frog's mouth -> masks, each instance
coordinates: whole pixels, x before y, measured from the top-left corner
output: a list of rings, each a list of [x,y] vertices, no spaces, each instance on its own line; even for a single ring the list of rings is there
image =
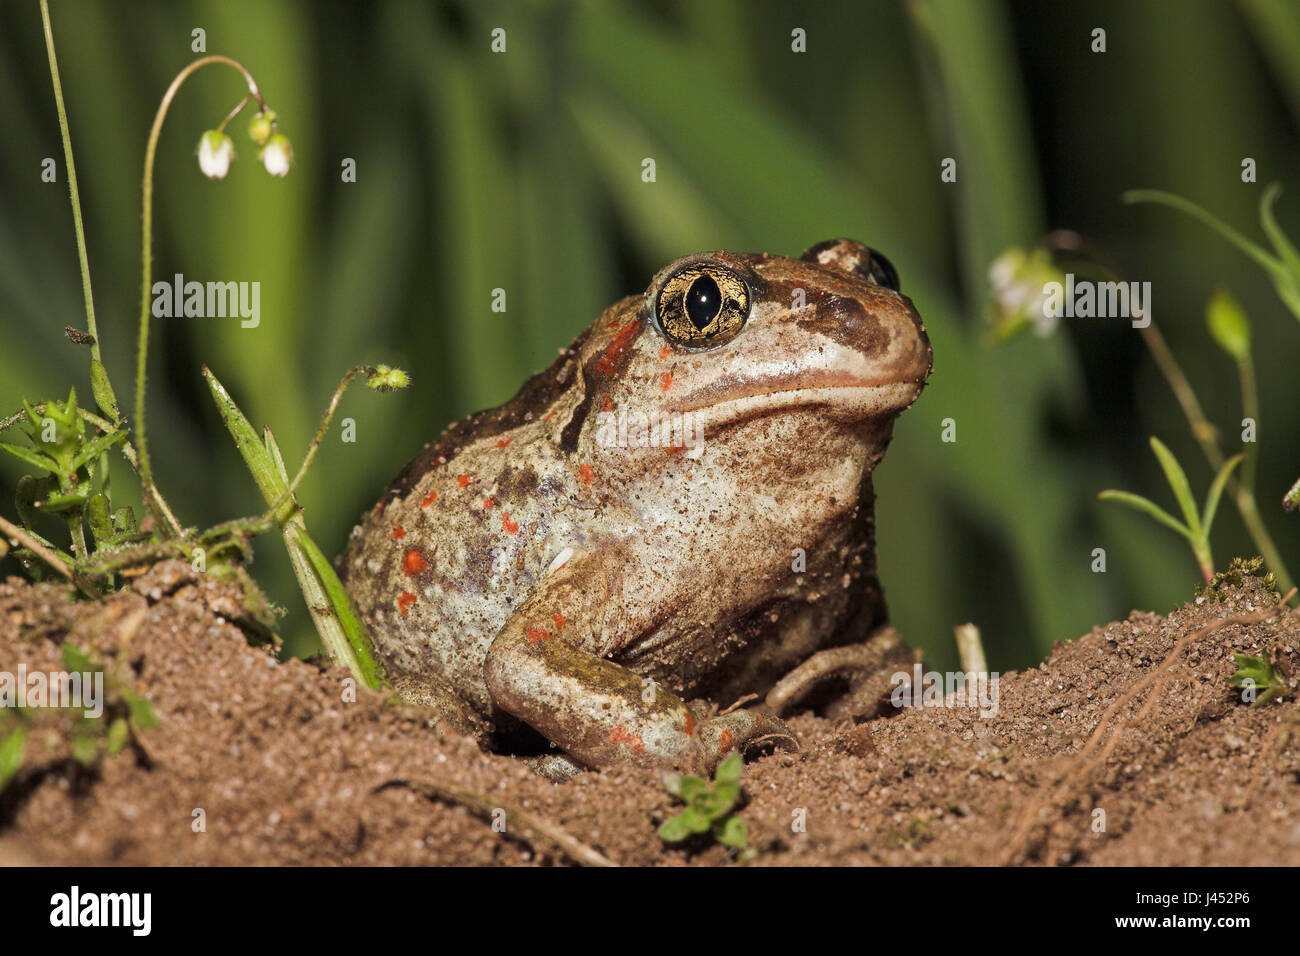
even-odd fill
[[[671,407],[671,411],[692,415],[699,424],[706,427],[733,423],[745,419],[784,412],[792,409],[823,408],[838,420],[861,421],[891,416],[910,406],[920,394],[923,382],[886,382],[882,383],[849,383],[749,390],[719,401],[712,396],[691,396]]]

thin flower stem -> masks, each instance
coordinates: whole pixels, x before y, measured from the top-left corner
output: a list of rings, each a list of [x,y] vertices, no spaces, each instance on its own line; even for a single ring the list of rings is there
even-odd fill
[[[369,366],[358,366],[348,371],[338,385],[324,414],[302,463],[282,498],[286,500],[292,496],[303,479],[321,444],[343,394],[354,379],[363,374],[371,374],[376,370]]]
[[[163,123],[171,104],[183,82],[198,69],[211,64],[224,64],[239,71],[248,85],[249,95],[255,98],[264,110],[265,105],[254,78],[238,60],[222,55],[208,55],[192,62],[179,72],[165,93],[155,116],[147,143],[143,172],[142,229],[142,271],[141,306],[138,338],[134,425],[137,436],[139,474],[145,496],[157,518],[169,527],[173,534],[181,534],[173,516],[158,504],[161,498],[154,485],[147,441],[145,406],[145,390],[150,312],[151,268],[151,249],[153,218],[153,176],[156,151]]]
[[[224,132],[229,123],[233,121],[248,103],[253,94],[251,92],[246,94],[237,106],[231,111],[217,128],[218,132]]]
[[[87,329],[91,338],[90,347],[93,360],[102,364],[101,351],[99,342],[80,200],[68,122],[56,57],[48,0],[39,0],[57,113],[64,150],[74,223],[74,228],[81,272],[87,320]]]

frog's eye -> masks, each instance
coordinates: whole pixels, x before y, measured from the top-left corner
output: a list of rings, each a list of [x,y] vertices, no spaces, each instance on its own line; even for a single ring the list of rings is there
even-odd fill
[[[744,281],[734,272],[712,263],[697,263],[683,267],[664,282],[658,294],[655,309],[659,326],[669,340],[685,348],[704,349],[717,347],[734,338],[742,329],[748,317],[750,304],[749,291]]]
[[[900,290],[900,280],[896,269],[886,256],[873,249],[868,249],[869,257],[867,268],[870,278],[878,284],[896,292]]]

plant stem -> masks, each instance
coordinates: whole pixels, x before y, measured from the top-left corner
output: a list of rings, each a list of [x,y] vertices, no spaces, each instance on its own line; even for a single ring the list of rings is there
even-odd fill
[[[90,347],[93,361],[103,366],[94,306],[92,288],[79,193],[69,127],[58,68],[49,9],[47,0],[40,0],[40,8],[62,142],[64,149],[76,240],[84,294],[88,333],[91,337]],[[112,409],[103,409],[107,413],[112,412],[116,421],[120,421],[120,413],[114,400]]]
[[[22,529],[0,516],[0,530],[14,542],[21,545],[31,551],[52,568],[69,580],[73,580],[73,573],[70,567],[52,552]]]
[[[1206,419],[1192,387],[1155,324],[1151,322],[1139,330],[1148,349],[1183,410],[1193,436],[1213,469],[1217,472],[1226,460],[1218,445],[1218,430]],[[1227,486],[1245,526],[1266,564],[1276,575],[1281,590],[1288,591],[1293,582],[1257,508],[1253,486],[1258,449],[1254,443],[1248,443],[1242,478],[1234,476],[1229,479]],[[1258,423],[1258,397],[1252,365],[1247,361],[1242,371],[1243,414]]]
[[[245,79],[249,92],[264,108],[264,103],[254,78],[242,64],[232,58],[221,55],[208,55],[192,62],[179,72],[165,93],[155,116],[146,147],[143,178],[142,221],[142,281],[135,392],[134,426],[137,434],[139,473],[145,496],[156,516],[171,528],[174,534],[180,534],[179,526],[174,526],[175,519],[157,505],[160,499],[154,486],[147,442],[145,407],[145,389],[150,312],[152,219],[153,205],[153,174],[156,151],[163,123],[171,104],[183,82],[198,69],[211,64],[224,64],[237,70]]]

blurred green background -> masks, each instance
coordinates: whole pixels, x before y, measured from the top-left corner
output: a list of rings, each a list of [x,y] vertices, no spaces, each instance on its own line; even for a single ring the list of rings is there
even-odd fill
[[[1122,487],[1174,505],[1145,439],[1159,434],[1184,462],[1199,495],[1211,477],[1178,407],[1126,321],[1066,320],[1054,335],[985,345],[988,263],[1008,246],[1031,246],[1049,228],[1073,228],[1099,243],[1132,279],[1152,281],[1155,317],[1232,452],[1241,415],[1235,369],[1205,333],[1204,303],[1216,283],[1230,287],[1253,316],[1263,403],[1259,492],[1263,512],[1292,570],[1300,569],[1300,536],[1277,504],[1297,473],[1298,326],[1257,270],[1212,233],[1167,209],[1121,204],[1121,190],[1152,186],[1184,194],[1257,237],[1256,205],[1266,182],[1287,185],[1278,215],[1290,235],[1300,234],[1300,12],[1294,2],[1115,0],[1084,5],[937,0],[832,4],[683,0],[637,3],[523,2],[54,1],[53,18],[81,188],[101,339],[120,399],[130,401],[139,292],[140,172],[148,129],[162,92],[191,54],[191,30],[204,28],[208,52],[235,55],[252,70],[296,150],[296,168],[281,182],[259,169],[244,114],[231,127],[241,158],[223,183],[204,180],[193,157],[196,143],[243,95],[238,75],[218,67],[199,72],[178,95],[157,158],[155,277],[261,281],[262,323],[252,330],[229,319],[156,319],[151,357],[150,436],[158,482],[187,525],[258,513],[262,501],[217,416],[199,373],[208,363],[257,425],[271,424],[293,469],[337,380],[352,364],[390,362],[410,371],[414,387],[391,395],[349,392],[341,414],[357,421],[355,445],[331,435],[301,493],[312,532],[330,555],[403,464],[449,421],[504,400],[615,298],[642,289],[664,262],[691,251],[720,248],[794,255],[823,238],[851,235],[887,253],[928,324],[936,358],[930,386],[901,422],[877,479],[881,567],[895,624],[939,666],[955,663],[950,627],[970,619],[982,627],[991,667],[1004,670],[1040,661],[1053,645],[1137,608],[1165,610],[1190,597],[1199,575],[1182,541],[1138,515],[1094,500],[1100,488]],[[77,386],[88,403],[87,354],[62,334],[85,323],[61,146],[36,0],[3,0],[0,20],[0,411]],[[254,571],[273,599],[291,609],[283,629],[295,653],[311,652],[315,642],[279,540],[261,537]],[[1234,508],[1225,502],[1213,539],[1218,563],[1253,550]],[[18,463],[0,460],[0,508],[9,516]],[[40,182],[42,158],[58,159],[59,184]],[[1242,157],[1258,161],[1259,185],[1241,183]],[[958,182],[940,182],[940,161],[958,158]],[[958,443],[940,442],[940,420],[956,419]],[[1092,28],[1107,30],[1107,53],[1090,52]],[[1108,573],[1090,571],[1094,547],[1108,551]],[[642,158],[656,158],[657,183],[641,182]],[[495,287],[508,290],[508,312],[490,311]],[[489,51],[494,27],[506,29],[507,52]],[[791,52],[793,28],[806,30],[807,53]],[[344,158],[356,159],[357,182],[340,181]]]

